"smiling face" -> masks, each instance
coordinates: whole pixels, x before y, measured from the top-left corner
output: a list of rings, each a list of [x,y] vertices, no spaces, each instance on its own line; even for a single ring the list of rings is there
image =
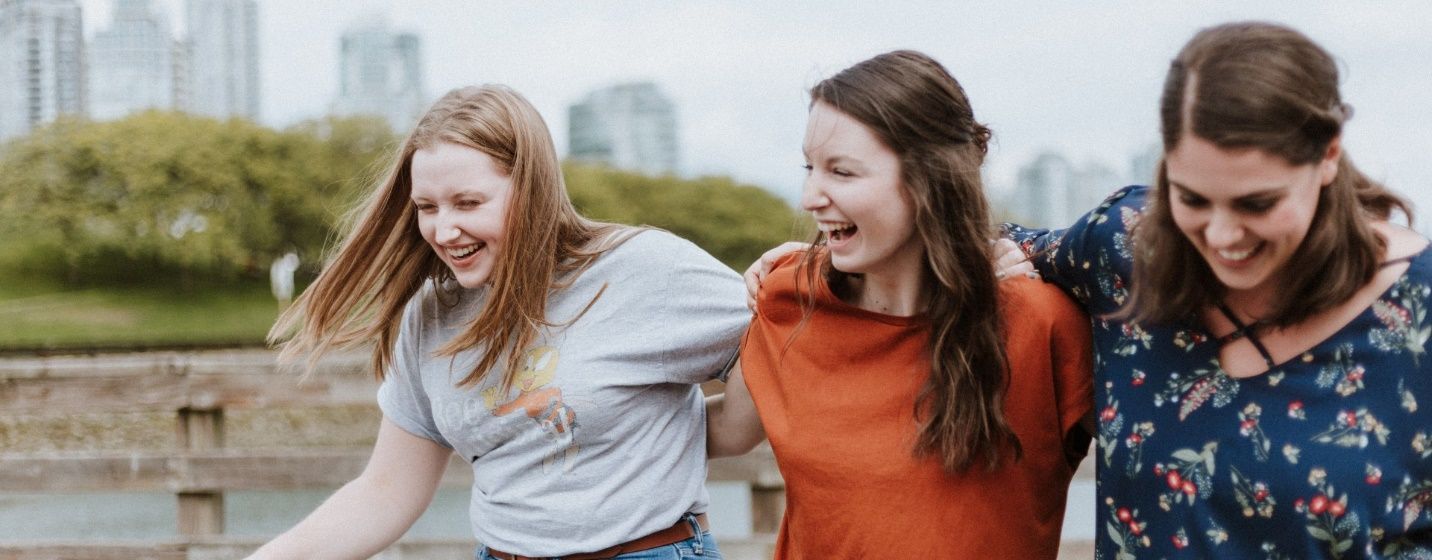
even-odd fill
[[[920,265],[925,250],[915,233],[913,205],[901,185],[899,157],[865,125],[825,103],[817,101],[811,108],[804,144],[808,173],[801,200],[802,207],[811,213],[827,241],[833,267],[841,272],[861,274],[915,271]]]
[[[1268,301],[1278,288],[1284,268],[1307,234],[1317,209],[1322,187],[1331,182],[1336,172],[1340,153],[1337,141],[1332,144],[1322,161],[1297,166],[1282,158],[1257,149],[1226,150],[1197,136],[1185,134],[1174,149],[1165,155],[1171,213],[1175,224],[1201,255],[1232,297],[1252,296],[1255,300]]]
[[[411,199],[417,210],[419,230],[424,239],[453,272],[458,282],[465,288],[477,288],[487,283],[501,249],[508,203],[512,188],[512,180],[491,157],[473,148],[446,142],[415,151],[410,167],[412,184]]]

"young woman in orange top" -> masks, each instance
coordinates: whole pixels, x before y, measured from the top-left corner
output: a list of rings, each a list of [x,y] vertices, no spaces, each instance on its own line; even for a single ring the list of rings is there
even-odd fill
[[[788,255],[764,281],[753,321],[724,396],[710,402],[708,452],[714,457],[744,453],[768,436],[786,484],[788,502],[777,545],[777,558],[1052,558],[1057,555],[1067,486],[1092,434],[1091,345],[1087,320],[1060,291],[1035,280],[997,280],[988,240],[995,237],[979,173],[990,131],[975,120],[961,85],[937,62],[917,52],[897,51],[862,62],[814,86],[804,147],[808,172],[801,204],[820,226],[815,249]]]

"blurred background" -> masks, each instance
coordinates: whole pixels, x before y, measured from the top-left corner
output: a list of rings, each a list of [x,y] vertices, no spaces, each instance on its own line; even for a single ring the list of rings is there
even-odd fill
[[[1259,19],[1292,24],[1331,51],[1341,61],[1344,99],[1356,108],[1343,144],[1365,173],[1430,209],[1432,92],[1432,2],[1358,2],[902,2],[882,7],[860,2],[543,2],[447,0],[0,0],[0,354],[19,365],[0,373],[0,434],[0,458],[55,451],[113,452],[172,437],[175,410],[127,413],[125,418],[22,407],[15,379],[43,377],[49,366],[26,366],[49,355],[217,351],[257,347],[282,304],[314,276],[353,202],[386,169],[391,152],[429,103],[453,87],[490,82],[509,84],[532,100],[548,121],[578,209],[593,218],[656,225],[690,238],[739,271],[770,245],[808,235],[796,206],[803,177],[801,147],[809,86],[851,64],[897,47],[919,49],[942,61],[965,87],[978,117],[995,131],[984,179],[1001,219],[1053,227],[1068,224],[1117,186],[1148,181],[1159,158],[1156,101],[1168,62],[1196,29],[1230,20]],[[271,445],[262,434],[295,434],[317,445],[366,446],[376,420],[370,406],[338,406],[228,415],[231,445]],[[0,488],[0,540],[106,526],[107,513],[74,523],[75,502],[19,484]],[[1092,480],[1076,481],[1066,535],[1083,542],[1094,539]],[[279,531],[324,494],[319,490],[287,507],[288,515],[236,531],[261,535]],[[157,527],[102,533],[139,538],[174,532],[171,511]],[[259,507],[234,497],[228,519],[243,526]],[[448,507],[459,522],[433,534],[466,531],[460,496]],[[734,512],[752,510],[736,490]]]

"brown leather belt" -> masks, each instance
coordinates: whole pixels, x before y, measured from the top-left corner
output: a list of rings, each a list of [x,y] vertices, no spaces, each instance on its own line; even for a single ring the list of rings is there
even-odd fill
[[[686,516],[683,517],[670,527],[616,546],[593,552],[559,556],[560,560],[601,560],[613,558],[625,553],[640,551],[676,543],[696,536]],[[504,552],[488,548],[486,553],[500,560],[547,560],[547,557],[528,557]],[[697,523],[703,532],[709,529],[707,514],[703,513],[695,516]]]

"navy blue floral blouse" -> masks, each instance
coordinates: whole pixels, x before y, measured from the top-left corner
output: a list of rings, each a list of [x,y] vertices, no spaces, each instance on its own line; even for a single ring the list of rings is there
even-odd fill
[[[1126,300],[1132,262],[1128,231],[1139,219],[1148,189],[1128,186],[1066,230],[1052,232],[1007,225],[1007,233],[1030,254],[1041,251],[1034,264],[1045,279],[1061,286],[1090,311],[1095,346],[1098,505],[1096,555],[1101,560],[1152,558],[1347,558],[1432,559],[1432,361],[1428,307],[1432,283],[1432,251],[1424,250],[1413,259],[1406,273],[1357,319],[1310,350],[1255,377],[1238,379],[1221,370],[1216,339],[1200,324],[1153,326],[1106,318]]]

